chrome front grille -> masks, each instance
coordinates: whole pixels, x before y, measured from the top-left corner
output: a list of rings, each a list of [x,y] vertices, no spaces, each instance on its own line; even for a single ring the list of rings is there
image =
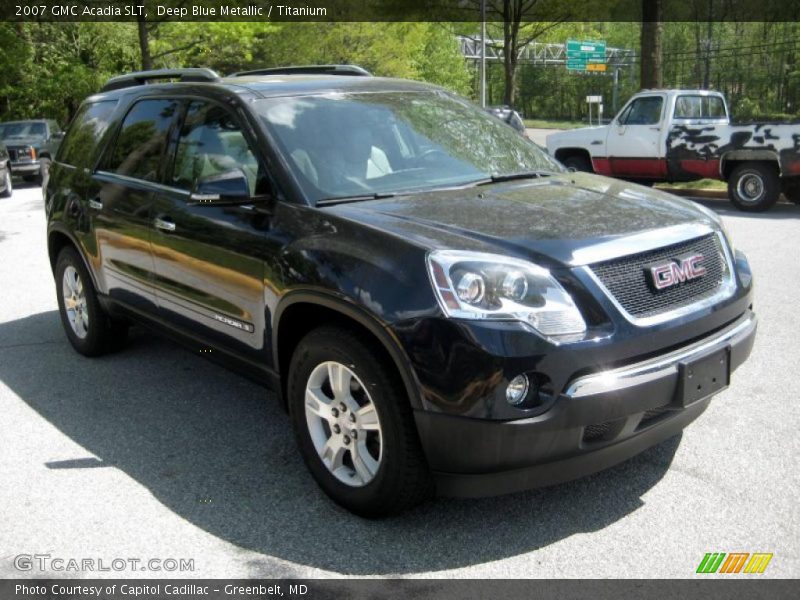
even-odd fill
[[[642,319],[656,316],[712,298],[719,292],[730,276],[730,269],[719,236],[713,232],[705,236],[649,251],[591,265],[592,272],[621,307],[632,317]],[[702,265],[706,272],[703,276],[685,281],[671,287],[657,290],[650,280],[648,274],[651,266],[692,254],[703,254]]]

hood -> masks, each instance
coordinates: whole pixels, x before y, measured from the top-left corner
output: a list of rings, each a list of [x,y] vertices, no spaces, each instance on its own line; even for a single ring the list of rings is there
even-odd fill
[[[582,173],[567,174],[463,189],[414,194],[387,199],[335,205],[322,210],[399,237],[428,249],[459,249],[515,255],[542,263],[575,266],[651,249],[700,235],[716,228],[713,218],[691,203],[666,193],[623,181]]]
[[[546,139],[546,143],[548,150],[552,153],[555,149],[574,144],[580,147],[586,147],[594,141],[598,141],[605,143],[608,126],[604,125],[601,126],[587,127],[561,131],[549,134]]]

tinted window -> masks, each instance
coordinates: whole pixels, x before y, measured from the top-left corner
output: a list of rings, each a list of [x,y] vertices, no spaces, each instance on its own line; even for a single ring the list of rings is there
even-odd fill
[[[658,124],[660,121],[663,102],[663,98],[659,96],[644,97],[634,100],[621,117],[620,122],[627,125],[647,125]]]
[[[170,185],[188,190],[192,190],[198,180],[238,169],[242,170],[248,178],[251,194],[255,194],[258,175],[258,163],[238,125],[227,111],[217,105],[200,102],[190,102],[181,130]]]
[[[117,104],[116,100],[85,104],[79,111],[73,121],[59,149],[57,160],[61,162],[75,166],[86,166],[95,157],[98,143],[107,129],[110,116]]]
[[[714,119],[725,118],[726,115],[724,103],[720,97],[716,96],[684,95],[677,98],[674,114],[675,119]]]
[[[107,170],[118,174],[148,181],[157,181],[170,127],[178,106],[177,101],[165,100],[143,100],[135,104],[125,117],[113,151],[106,166]]]

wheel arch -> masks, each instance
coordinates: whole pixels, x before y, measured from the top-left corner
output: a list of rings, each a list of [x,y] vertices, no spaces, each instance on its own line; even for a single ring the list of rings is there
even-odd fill
[[[389,329],[362,308],[346,300],[319,292],[294,292],[284,297],[274,314],[272,343],[273,361],[280,380],[282,402],[286,407],[288,400],[287,390],[288,368],[293,353],[301,339],[312,330],[324,325],[337,325],[366,336],[378,345],[395,369],[404,387],[412,408],[420,408],[421,402],[419,388],[409,362],[399,342]]]
[[[736,167],[741,164],[747,162],[771,163],[777,168],[779,177],[782,173],[781,165],[778,153],[772,150],[758,149],[741,149],[739,150],[733,150],[724,154],[720,160],[720,174],[726,182]]]
[[[586,148],[570,146],[562,147],[555,150],[555,158],[562,162],[568,158],[574,156],[584,156],[592,165],[592,157],[590,152]]]
[[[92,279],[92,283],[96,290],[99,289],[95,274],[84,254],[81,250],[80,245],[71,234],[60,228],[53,228],[48,233],[47,243],[49,260],[51,268],[51,272],[55,275],[56,262],[61,251],[66,247],[72,247],[76,252],[83,262],[84,266]]]

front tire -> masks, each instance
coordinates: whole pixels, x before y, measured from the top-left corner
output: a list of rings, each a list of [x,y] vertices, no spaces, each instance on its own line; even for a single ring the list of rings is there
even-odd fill
[[[410,405],[393,367],[376,344],[366,343],[350,331],[335,327],[322,327],[306,335],[297,346],[289,367],[288,390],[289,409],[296,437],[305,463],[318,484],[331,499],[356,514],[367,517],[381,517],[399,513],[421,502],[433,494],[433,484],[418,437]]]
[[[119,348],[124,341],[127,333],[127,324],[110,318],[103,310],[88,272],[77,252],[73,248],[67,247],[60,252],[57,260],[55,272],[58,305],[62,323],[69,342],[77,352],[86,356],[97,356]]]
[[[40,168],[38,173],[35,177],[35,181],[38,185],[43,186],[45,185],[49,176],[50,166],[51,168],[51,162],[49,158],[40,158]]]
[[[576,171],[593,173],[594,171],[591,161],[587,156],[580,154],[576,154],[567,157],[563,163],[565,167],[574,169]]]
[[[739,165],[734,169],[728,181],[729,200],[739,209],[748,212],[762,212],[768,210],[778,201],[780,193],[780,179],[776,168],[772,163],[748,162]]]
[[[0,197],[7,198],[11,197],[13,193],[13,185],[12,178],[10,170],[6,170],[6,173],[4,179],[5,189],[0,193]]]

